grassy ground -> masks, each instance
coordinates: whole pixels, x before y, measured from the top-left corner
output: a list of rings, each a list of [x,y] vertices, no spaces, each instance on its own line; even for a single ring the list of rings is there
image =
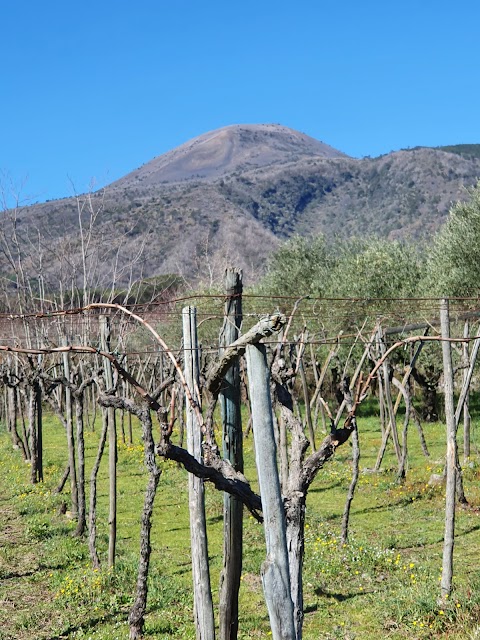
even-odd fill
[[[349,461],[350,445],[345,445],[315,481],[307,501],[305,584],[305,639],[451,639],[480,638],[480,570],[478,565],[480,517],[479,458],[474,456],[465,467],[466,492],[472,507],[457,511],[455,554],[455,589],[447,605],[438,605],[443,529],[443,488],[427,485],[431,474],[441,472],[445,437],[443,424],[425,426],[431,457],[423,457],[415,430],[411,429],[408,480],[401,486],[394,482],[394,461],[391,453],[386,456],[382,473],[370,473],[380,442],[378,420],[372,416],[359,419],[362,454],[362,473],[351,516],[351,532],[348,546],[339,545],[341,516],[351,472]],[[45,483],[30,486],[28,468],[3,431],[0,440],[0,640],[54,638],[124,639],[128,637],[127,617],[135,582],[140,517],[146,480],[138,428],[133,446],[119,445],[119,522],[117,570],[91,570],[86,543],[72,536],[76,524],[58,508],[69,496],[52,494],[66,464],[64,431],[55,418],[46,416],[45,425]],[[163,639],[194,638],[189,550],[187,480],[185,472],[170,463],[163,464],[154,517],[147,637]],[[263,527],[245,514],[245,555],[241,594],[241,638],[268,638],[269,628],[259,575],[264,554]],[[215,600],[222,559],[222,496],[209,486],[206,497],[213,591]],[[107,451],[99,476],[99,549],[103,559],[107,553]],[[88,472],[95,458],[98,432],[86,436]],[[247,477],[254,477],[251,439],[247,441]]]

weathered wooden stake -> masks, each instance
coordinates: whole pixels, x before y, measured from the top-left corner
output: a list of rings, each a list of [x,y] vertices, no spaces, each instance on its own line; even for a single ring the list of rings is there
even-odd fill
[[[441,592],[442,598],[448,598],[452,590],[455,517],[456,469],[457,448],[453,388],[453,371],[450,339],[449,300],[443,299],[441,303],[440,312],[444,377],[445,412],[447,431],[446,480],[445,528],[441,584]]]
[[[197,640],[215,640],[215,630],[209,568],[204,493],[204,481],[189,473],[189,502],[192,566],[194,597],[194,610]],[[199,391],[199,353],[197,337],[196,316],[196,309],[192,307],[185,307],[182,312],[184,344],[184,358],[185,378],[194,402],[200,404]],[[198,460],[202,461],[202,434],[193,407],[187,402],[186,410],[187,444],[188,452]]]
[[[262,567],[262,579],[266,603],[268,608],[273,640],[296,640],[293,605],[291,591],[286,533],[285,514],[278,473],[277,465],[268,369],[265,348],[262,344],[247,345],[246,354],[252,412],[256,463],[262,500],[267,557]]]
[[[238,597],[242,567],[243,537],[243,502],[230,494],[224,493],[224,522],[223,567],[220,580],[219,627],[221,640],[236,640],[238,633]],[[220,394],[220,400],[223,428],[223,455],[237,471],[243,472],[243,446],[239,360],[237,359],[225,375]],[[220,337],[220,347],[224,348],[236,340],[239,336],[242,319],[242,272],[235,269],[228,269],[225,274],[226,298],[224,323]]]

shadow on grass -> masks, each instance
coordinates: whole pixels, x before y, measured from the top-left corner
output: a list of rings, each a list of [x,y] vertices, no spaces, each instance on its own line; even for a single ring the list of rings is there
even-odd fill
[[[362,509],[358,509],[352,508],[352,514],[357,515],[362,515],[375,512],[393,510],[409,506],[414,503],[419,503],[422,501],[426,501],[430,499],[428,495],[415,495],[415,499],[409,496],[398,499],[396,502],[392,502],[366,507]],[[334,514],[329,518],[333,520],[342,518],[342,514]]]
[[[95,617],[86,620],[84,619],[81,624],[68,626],[56,635],[49,636],[48,640],[66,640],[64,639],[72,636],[70,635],[86,629],[93,629],[98,624],[103,624],[109,622],[118,621],[120,616],[125,616],[128,614],[123,614],[118,612],[114,612],[110,614]]]
[[[190,527],[186,526],[182,526],[184,527],[172,527],[164,530],[167,532],[184,531],[188,531]]]
[[[190,561],[187,562],[179,563],[178,562],[176,569],[172,571],[173,576],[174,575],[180,575],[184,574],[191,573],[192,569],[192,565]]]
[[[375,505],[377,506],[367,507],[363,509],[352,509],[351,514],[354,515],[360,515],[375,512],[388,510],[392,509],[392,505],[379,505]],[[323,522],[334,522],[342,520],[343,514],[341,513],[325,513],[323,517]],[[393,505],[394,507],[399,505]]]
[[[219,515],[215,516],[212,516],[208,518],[207,519],[209,524],[214,524],[223,521],[223,515]]]
[[[315,594],[320,597],[331,598],[339,602],[343,602],[360,596],[365,596],[366,594],[364,591],[344,594],[345,593],[338,593],[330,592],[326,590],[321,587],[317,587],[314,591]],[[316,605],[311,605],[314,606],[316,611]]]
[[[0,580],[4,581],[14,579],[18,579],[30,577],[38,573],[38,569],[34,569],[24,572],[5,572],[0,571]]]
[[[324,487],[319,487],[311,488],[309,489],[309,493],[322,493],[329,490],[342,486],[342,481],[338,481]]]
[[[395,548],[399,550],[406,550],[437,545],[442,544],[444,540],[443,536],[440,536],[439,538],[433,541],[420,541],[416,543],[403,546],[398,543]],[[476,531],[480,530],[480,524],[477,524],[463,531],[455,533],[454,538],[459,539]]]
[[[174,637],[178,636],[178,627],[172,624],[169,623],[165,624],[161,624],[155,625],[150,628],[146,628],[143,633],[143,637],[149,637],[158,638],[158,634],[166,634],[170,635]]]

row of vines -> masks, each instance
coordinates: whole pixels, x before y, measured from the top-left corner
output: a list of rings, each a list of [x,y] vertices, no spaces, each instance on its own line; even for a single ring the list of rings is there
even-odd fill
[[[348,546],[350,514],[358,480],[361,440],[360,406],[368,398],[377,398],[381,443],[373,472],[379,472],[388,446],[395,452],[397,483],[407,481],[409,425],[413,424],[426,458],[430,452],[422,424],[444,414],[447,426],[444,481],[446,487],[444,553],[439,598],[449,598],[453,587],[453,555],[456,503],[467,504],[456,434],[463,418],[464,456],[470,456],[469,397],[480,340],[477,322],[480,314],[474,300],[338,300],[244,297],[241,272],[230,268],[226,273],[226,293],[199,297],[180,313],[178,307],[191,299],[132,307],[97,302],[78,309],[1,317],[1,378],[3,385],[2,419],[16,449],[30,465],[32,483],[42,482],[44,449],[42,418],[45,411],[53,412],[63,427],[68,461],[57,491],[68,495],[68,508],[76,522],[75,536],[87,538],[92,567],[98,568],[103,561],[114,571],[117,543],[117,442],[133,444],[132,420],[140,421],[147,474],[139,546],[137,586],[129,616],[130,638],[140,638],[144,631],[148,594],[152,517],[156,492],[161,480],[160,458],[174,461],[188,471],[194,614],[197,638],[231,640],[238,638],[242,622],[237,599],[241,581],[244,508],[264,526],[266,547],[262,579],[273,639],[302,639],[304,613],[302,574],[305,550],[305,517],[308,493],[318,473],[344,443],[352,441],[352,475],[343,513],[341,543]],[[224,494],[224,553],[219,605],[219,625],[215,624],[210,575],[204,488],[207,482]],[[108,557],[102,559],[97,546],[97,476],[103,456],[108,455],[109,482]],[[94,429],[98,415],[102,425],[96,457],[89,477],[86,476],[84,431]],[[254,435],[257,478],[245,478],[242,445],[246,433]]]

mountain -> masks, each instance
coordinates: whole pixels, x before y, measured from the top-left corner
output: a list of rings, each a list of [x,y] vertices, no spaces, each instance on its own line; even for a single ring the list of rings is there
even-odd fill
[[[428,238],[444,221],[451,203],[467,196],[465,187],[473,185],[480,175],[479,145],[461,145],[436,149],[419,147],[390,153],[377,158],[353,158],[321,142],[282,125],[234,125],[204,134],[149,162],[99,192],[25,208],[18,216],[18,232],[31,239],[33,229],[42,237],[43,267],[54,279],[60,268],[59,254],[74,256],[80,251],[79,218],[86,229],[90,223],[109,247],[102,260],[113,259],[124,268],[117,280],[168,273],[178,273],[190,279],[221,274],[226,263],[243,267],[249,282],[259,275],[268,256],[284,240],[295,233],[349,236],[379,235],[392,238]]]
[[[160,184],[181,182],[191,180],[212,180],[231,173],[276,164],[280,164],[302,158],[315,157],[329,158],[346,157],[346,155],[321,142],[304,134],[280,125],[265,124],[261,125],[233,125],[206,133],[154,159],[110,186],[115,187],[156,186]]]
[[[453,145],[438,147],[438,149],[449,152],[458,154],[468,158],[480,158],[480,144],[460,144],[458,145]]]

